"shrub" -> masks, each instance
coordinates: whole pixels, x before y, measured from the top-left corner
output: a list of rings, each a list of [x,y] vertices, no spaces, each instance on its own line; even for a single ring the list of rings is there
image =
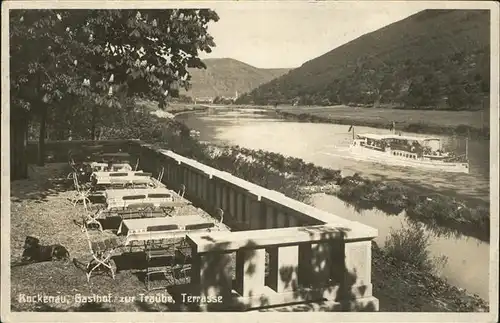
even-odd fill
[[[431,257],[429,249],[430,243],[430,235],[423,228],[423,226],[417,223],[411,223],[398,230],[391,230],[388,237],[386,239],[384,249],[383,249],[387,256],[391,257],[396,263],[403,264],[408,264],[420,270],[431,272],[435,272],[443,266],[445,265],[447,259],[445,256],[439,257]]]

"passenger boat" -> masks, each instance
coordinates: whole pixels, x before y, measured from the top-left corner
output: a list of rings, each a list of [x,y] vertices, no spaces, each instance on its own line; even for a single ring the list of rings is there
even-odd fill
[[[390,134],[359,134],[355,136],[353,130],[353,140],[348,150],[359,159],[385,164],[398,166],[422,168],[430,170],[450,172],[469,173],[468,150],[468,146],[466,143],[466,151],[465,155],[456,156],[453,152],[447,152],[442,148],[441,139],[437,138],[408,136],[394,133]]]

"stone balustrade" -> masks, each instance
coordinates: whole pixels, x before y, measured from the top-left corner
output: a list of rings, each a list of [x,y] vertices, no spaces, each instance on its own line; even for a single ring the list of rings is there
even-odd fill
[[[376,229],[352,222],[349,228],[332,224],[274,229],[265,229],[256,231],[220,232],[188,235],[187,239],[193,249],[193,263],[191,273],[191,293],[209,300],[219,297],[222,303],[211,303],[201,304],[202,309],[217,309],[221,307],[228,309],[249,309],[300,303],[320,303],[329,310],[360,310],[371,311],[378,310],[378,300],[372,296],[371,271],[371,239],[377,235]]]

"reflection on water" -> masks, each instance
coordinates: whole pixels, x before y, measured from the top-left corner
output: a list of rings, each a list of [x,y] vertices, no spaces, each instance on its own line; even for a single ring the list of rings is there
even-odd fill
[[[445,266],[438,274],[444,278],[452,285],[461,287],[472,293],[478,294],[483,299],[488,300],[489,296],[489,244],[485,243],[473,238],[463,237],[458,238],[452,237],[435,236],[431,231],[430,233],[432,237],[430,246],[431,256],[438,257],[444,255],[448,258]],[[378,245],[382,247],[391,230],[397,230],[409,224],[404,216],[387,216],[383,212],[376,210],[366,210],[359,213],[339,199],[333,196],[324,194],[315,194],[312,201],[315,206],[330,213],[371,226],[378,229],[378,237],[374,239]]]
[[[252,149],[261,149],[300,158],[320,166],[343,170],[343,175],[358,172],[363,175],[378,179],[397,180],[416,187],[440,188],[441,193],[466,199],[489,201],[489,141],[481,140],[469,140],[470,174],[463,174],[429,171],[412,168],[396,167],[361,161],[356,161],[346,158],[345,150],[352,139],[353,134],[348,132],[348,126],[342,125],[303,123],[279,120],[259,112],[234,110],[208,113],[184,114],[177,118],[191,128],[201,132],[200,140],[223,144],[237,145]],[[488,300],[489,268],[489,244],[481,242],[477,239],[450,235],[436,235],[434,230],[432,240],[431,251],[434,257],[444,255],[448,257],[448,261],[440,274],[452,284],[477,294],[484,299]],[[379,245],[383,244],[391,229],[401,228],[407,221],[405,216],[388,216],[378,210],[369,210],[359,213],[337,198],[329,195],[318,195],[313,199],[316,206],[334,214],[372,226],[379,230],[379,235],[376,240]],[[454,138],[437,136],[444,139],[445,148],[460,154],[465,152],[465,141]],[[390,130],[365,127],[355,127],[355,133],[388,133]],[[426,136],[421,134],[410,134],[417,136]]]

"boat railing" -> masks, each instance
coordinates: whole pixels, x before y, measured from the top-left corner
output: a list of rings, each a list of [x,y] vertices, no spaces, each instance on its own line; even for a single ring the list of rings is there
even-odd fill
[[[365,142],[361,142],[360,145],[360,146],[371,149],[375,150],[384,151],[386,150],[386,146],[382,145],[378,146],[371,143],[370,144]]]
[[[468,159],[466,154],[461,154],[463,155],[453,156],[445,157],[443,160],[443,161],[448,162],[454,162],[469,163]]]
[[[409,152],[405,150],[391,150],[391,154],[395,156],[403,157],[411,159],[415,159],[419,158],[419,156],[418,154],[413,152]]]

